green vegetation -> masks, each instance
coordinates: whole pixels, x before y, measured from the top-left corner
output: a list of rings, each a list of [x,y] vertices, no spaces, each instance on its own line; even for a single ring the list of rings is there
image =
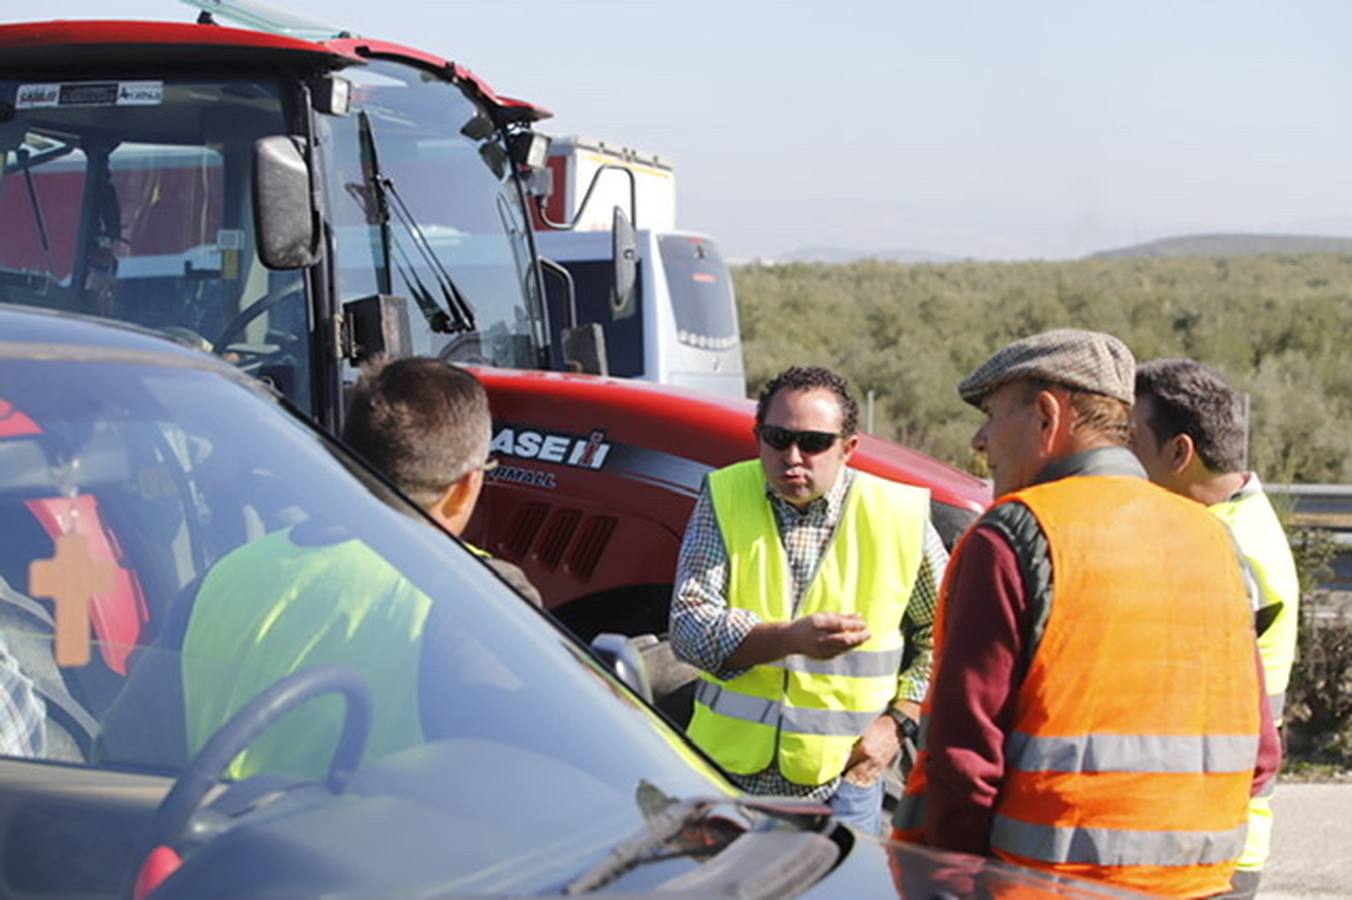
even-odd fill
[[[1286,709],[1287,767],[1312,780],[1331,771],[1352,771],[1352,618],[1344,606],[1335,603],[1322,585],[1330,573],[1328,566],[1338,549],[1330,533],[1308,528],[1287,528],[1300,580],[1301,597],[1298,653],[1288,689]]]
[[[958,400],[956,383],[990,354],[1012,339],[1053,327],[1072,326],[1108,331],[1121,337],[1140,359],[1186,355],[1214,365],[1251,396],[1251,463],[1266,482],[1352,483],[1352,367],[1343,362],[1352,330],[1352,252],[1298,255],[1103,259],[1064,262],[917,264],[868,262],[845,265],[800,264],[739,268],[734,272],[751,390],[790,364],[824,364],[845,373],[862,396],[875,391],[875,432],[977,472],[981,469],[967,447],[980,415]],[[1288,767],[1310,778],[1352,768],[1352,621],[1320,586],[1335,548],[1326,533],[1298,528],[1290,531],[1302,584],[1301,649],[1287,697]]]
[[[1065,262],[914,264],[867,262],[843,265],[744,266],[734,271],[751,390],[790,364],[824,364],[845,373],[863,398],[870,389],[876,393],[874,432],[978,472],[967,445],[980,417],[960,401],[955,389],[959,379],[1007,341],[1045,329],[1067,325],[1116,333],[1143,360],[1163,356],[1189,356],[1216,366],[1251,397],[1254,431],[1251,441],[1252,464],[1267,482],[1352,482],[1352,369],[1343,362],[1352,328],[1352,253],[1178,258],[1095,259]]]

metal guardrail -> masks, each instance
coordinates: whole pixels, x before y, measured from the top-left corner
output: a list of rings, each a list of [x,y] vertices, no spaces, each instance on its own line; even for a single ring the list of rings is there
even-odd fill
[[[1323,586],[1335,594],[1352,599],[1352,485],[1306,484],[1265,484],[1264,488],[1276,509],[1290,527],[1320,529],[1328,532],[1340,548],[1330,565],[1333,573]]]

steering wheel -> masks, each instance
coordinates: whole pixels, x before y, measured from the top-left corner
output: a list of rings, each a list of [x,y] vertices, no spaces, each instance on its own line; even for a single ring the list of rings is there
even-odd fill
[[[277,291],[266,295],[261,299],[240,311],[225,327],[212,343],[212,350],[217,354],[222,354],[236,336],[240,334],[250,322],[279,305],[284,301],[303,294],[304,283],[292,281]]]
[[[123,896],[130,896],[143,860],[155,847],[175,845],[184,837],[195,814],[230,762],[285,713],[315,698],[339,692],[346,701],[343,727],[323,784],[333,793],[341,792],[360,763],[371,731],[373,709],[370,691],[360,673],[346,666],[329,665],[302,669],[277,682],[251,700],[218,729],[182,771],[157,810],[140,853],[133,854]]]

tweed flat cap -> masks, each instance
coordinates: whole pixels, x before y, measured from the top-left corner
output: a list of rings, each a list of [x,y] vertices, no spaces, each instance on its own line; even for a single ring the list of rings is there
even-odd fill
[[[978,406],[996,389],[1012,381],[1036,380],[1120,399],[1129,404],[1134,401],[1135,361],[1129,349],[1118,338],[1105,333],[1074,329],[1056,329],[1031,336],[1009,344],[991,357],[961,382],[958,389],[964,402]]]

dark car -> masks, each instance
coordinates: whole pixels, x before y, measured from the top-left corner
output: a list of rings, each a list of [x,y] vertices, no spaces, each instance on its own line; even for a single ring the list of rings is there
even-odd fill
[[[1093,885],[1058,881],[993,862],[880,843],[834,822],[824,806],[741,796],[703,755],[590,651],[513,592],[484,564],[328,437],[287,411],[275,395],[222,361],[147,333],[82,318],[0,307],[0,661],[20,673],[0,702],[43,712],[41,758],[0,758],[0,892],[7,896],[112,896],[155,886],[154,896],[514,894],[589,891],[854,895],[1012,892],[1099,893]],[[353,654],[360,626],[345,608],[312,629],[349,648],[331,665],[317,651],[295,666],[220,642],[209,615],[264,615],[258,633],[280,624],[315,582],[315,566],[240,567],[259,546],[282,539],[313,549],[321,563],[335,546],[357,553],[385,576],[381,597],[417,597],[422,617],[409,654]],[[377,741],[390,717],[416,724],[414,739]],[[340,591],[386,611],[351,580]]]

